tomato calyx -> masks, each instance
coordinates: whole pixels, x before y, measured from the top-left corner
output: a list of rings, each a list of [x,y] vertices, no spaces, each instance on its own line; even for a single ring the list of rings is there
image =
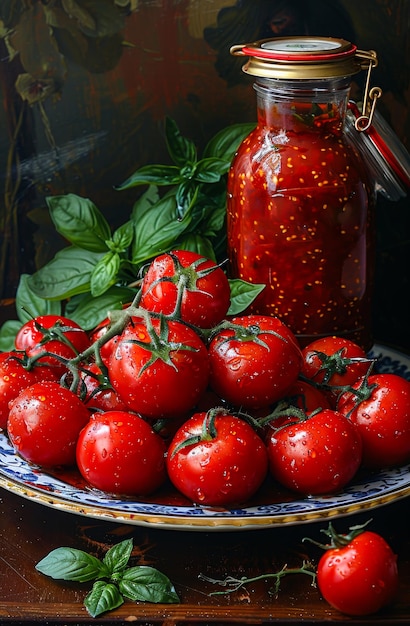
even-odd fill
[[[245,421],[249,424],[256,430],[260,427],[260,423],[249,415],[244,413],[235,414],[223,407],[214,407],[206,412],[202,425],[201,433],[187,438],[174,448],[171,458],[182,449],[203,442],[211,441],[217,438],[218,432],[215,423],[216,418],[219,416],[230,416],[233,418],[241,419]]]
[[[368,525],[372,521],[371,519],[360,525],[356,525],[349,528],[349,532],[344,534],[337,533],[330,521],[327,529],[321,529],[321,532],[327,536],[330,540],[330,542],[325,544],[312,539],[308,537],[303,538],[302,541],[307,541],[319,547],[324,550],[340,549],[347,546],[358,536],[363,533]]]
[[[323,352],[315,350],[311,353],[314,355],[320,360],[321,364],[316,374],[323,373],[322,385],[328,385],[330,380],[334,375],[338,375],[342,376],[346,374],[349,366],[355,363],[370,362],[372,365],[374,361],[371,359],[360,357],[345,357],[347,350],[344,346],[334,353],[329,355]]]
[[[261,329],[260,325],[256,323],[250,324],[246,326],[230,322],[229,320],[224,320],[212,330],[209,336],[209,340],[211,340],[217,335],[225,330],[232,331],[234,334],[226,337],[221,337],[220,342],[222,344],[233,340],[241,342],[253,342],[270,351],[268,344],[260,338],[260,334],[268,335],[272,335],[282,340],[283,342],[288,343],[287,339],[277,332],[273,330],[265,330]]]
[[[142,315],[150,340],[149,342],[140,341],[136,339],[124,339],[125,343],[135,344],[151,353],[151,357],[144,364],[140,369],[138,373],[138,377],[142,375],[145,370],[158,360],[162,361],[177,371],[178,369],[176,365],[171,358],[171,354],[176,351],[185,351],[196,352],[197,348],[178,342],[169,341],[169,327],[167,318],[163,315],[159,315],[159,332],[156,331],[152,323],[152,317],[148,314]]]
[[[277,432],[289,426],[301,423],[311,418],[322,410],[321,406],[308,414],[301,408],[297,406],[291,405],[285,401],[283,402],[279,402],[269,414],[257,421],[260,426],[270,425],[276,433]],[[280,421],[281,422],[279,426],[275,426],[275,422]],[[288,421],[287,419],[283,424],[283,419],[287,418],[292,418]]]
[[[57,341],[66,345],[72,350],[74,354],[78,354],[78,351],[74,345],[66,335],[67,332],[72,332],[83,333],[82,329],[68,325],[58,319],[56,321],[51,327],[46,327],[41,324],[35,319],[33,319],[34,325],[37,331],[41,333],[42,337],[35,347],[40,347],[51,341]]]
[[[215,407],[215,408],[208,410],[203,421],[202,426],[201,433],[187,438],[174,448],[171,458],[175,456],[180,450],[189,446],[195,445],[201,442],[212,441],[217,437],[217,430],[215,424],[216,417],[220,415],[229,415],[229,413],[224,407]]]
[[[368,378],[371,372],[371,367],[365,377],[361,380],[357,387],[351,387],[349,386],[344,389],[344,392],[350,393],[354,395],[355,399],[352,408],[346,415],[347,418],[349,418],[353,412],[357,409],[360,404],[370,398],[374,390],[378,387],[377,383],[373,383],[369,384]]]

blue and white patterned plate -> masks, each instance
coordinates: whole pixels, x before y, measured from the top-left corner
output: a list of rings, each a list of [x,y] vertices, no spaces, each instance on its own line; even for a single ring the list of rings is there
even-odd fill
[[[346,516],[363,510],[381,506],[410,495],[410,465],[359,477],[341,492],[328,496],[303,498],[285,493],[264,494],[263,503],[257,502],[233,510],[205,507],[179,501],[173,496],[161,495],[150,501],[146,501],[116,498],[86,487],[74,474],[70,477],[49,474],[29,464],[15,454],[6,436],[0,433],[0,486],[18,495],[49,507],[84,516],[122,523],[177,530],[228,531],[257,529],[317,521],[322,519]],[[410,380],[410,357],[387,347],[375,345],[371,353],[372,358],[378,358],[377,371],[396,373]]]

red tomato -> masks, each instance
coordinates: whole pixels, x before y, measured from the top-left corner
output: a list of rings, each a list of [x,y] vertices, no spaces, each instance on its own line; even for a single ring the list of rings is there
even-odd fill
[[[90,342],[87,333],[77,324],[65,316],[48,315],[36,317],[22,325],[15,338],[15,347],[19,350],[25,351],[28,357],[33,357],[38,355],[45,351],[60,357],[64,360],[73,358],[90,346]],[[64,363],[61,359],[50,356],[45,356],[38,359],[38,362],[42,364],[50,364],[58,376],[63,375],[66,371]]]
[[[102,360],[105,365],[108,365],[110,357],[118,342],[119,335],[116,335],[104,343],[103,343],[100,349],[100,355]],[[102,338],[107,332],[109,328],[110,324],[110,320],[106,317],[90,334],[90,343],[94,343],[98,340]]]
[[[47,467],[63,465],[71,465],[75,463],[75,451],[77,439],[80,431],[89,420],[89,411],[73,392],[52,381],[45,381],[36,383],[22,391],[10,404],[10,410],[7,423],[8,434],[11,442],[17,453],[25,459],[37,465]]]
[[[375,469],[403,464],[410,461],[410,382],[395,374],[374,374],[356,384],[352,387],[360,392],[360,396],[348,392],[341,397],[338,406],[338,410],[349,418],[360,433],[363,443],[363,463],[366,467]]]
[[[109,362],[109,369],[112,386],[131,410],[149,418],[176,417],[193,408],[207,387],[209,374],[208,356],[206,347],[196,332],[181,322],[151,319],[152,328],[140,318],[133,318],[122,334]]]
[[[150,311],[170,315],[175,312],[178,318],[199,328],[211,328],[223,320],[230,306],[230,286],[226,275],[223,271],[214,261],[207,259],[195,252],[183,250],[176,250],[156,257],[152,262],[142,282],[142,294],[140,305]]]
[[[361,347],[355,343],[345,338],[334,336],[328,336],[317,339],[302,349],[303,360],[301,374],[315,383],[323,384],[334,409],[338,397],[343,390],[343,386],[350,386],[367,374],[372,362]]]
[[[337,491],[347,484],[355,475],[361,463],[362,453],[362,445],[360,436],[355,426],[341,414],[329,409],[325,409],[311,415],[306,419],[299,421],[288,418],[288,423],[281,423],[280,427],[272,432],[268,441],[268,449],[271,473],[276,480],[289,489],[306,495],[327,494]]]
[[[298,407],[308,414],[320,408],[322,409],[331,408],[329,401],[324,393],[318,388],[306,381],[297,379],[287,392],[285,397],[280,400],[289,405]]]
[[[78,439],[76,456],[79,470],[82,475],[92,486],[107,492],[126,495],[147,495],[158,489],[166,479],[165,458],[166,445],[162,439],[143,418],[134,414],[123,411],[108,411],[103,413],[96,413],[92,415],[88,423],[82,430]]]
[[[398,581],[397,558],[388,544],[379,534],[369,531],[364,531],[351,539],[347,536],[342,536],[345,541],[338,546],[331,547],[321,556],[317,570],[317,580],[319,589],[326,601],[332,606],[343,613],[354,616],[366,615],[374,613],[391,602],[394,598],[398,587]]]
[[[268,463],[266,446],[250,424],[240,418],[230,414],[220,409],[195,414],[180,427],[170,444],[167,455],[167,469],[170,480],[179,491],[192,501],[202,505],[219,506],[227,506],[247,501],[259,488],[267,475]]]
[[[0,429],[5,429],[7,425],[7,420],[9,412],[9,402],[15,398],[23,389],[37,382],[37,378],[35,370],[27,370],[23,365],[19,357],[19,352],[13,351],[0,354]]]
[[[298,377],[301,365],[301,353],[293,334],[278,318],[266,316],[250,315],[233,318],[224,330],[220,330],[212,340],[209,347],[210,369],[210,386],[219,396],[234,406],[250,409],[256,409],[270,405],[283,397]]]
[[[108,378],[103,375],[99,366],[95,363],[86,366],[86,371],[81,372],[81,378],[86,388],[85,398],[83,400],[86,406],[91,410],[109,411],[110,410],[128,410],[128,408],[113,388]]]

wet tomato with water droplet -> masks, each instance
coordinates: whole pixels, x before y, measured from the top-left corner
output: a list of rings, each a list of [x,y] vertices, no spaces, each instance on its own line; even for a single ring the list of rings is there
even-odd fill
[[[117,345],[110,358],[109,365],[109,375],[113,387],[130,410],[152,419],[174,417],[180,416],[193,408],[207,387],[209,375],[208,353],[205,344],[195,331],[181,322],[153,319],[149,321],[134,317],[120,336]]]
[[[176,488],[191,501],[204,505],[225,507],[234,504],[243,503],[256,493],[267,475],[268,461],[266,446],[252,426],[243,419],[217,408],[213,422],[208,423],[212,410],[205,412],[196,413],[181,426],[173,437],[167,453],[167,467],[169,478]]]
[[[209,346],[210,372],[210,386],[219,396],[234,406],[249,409],[257,409],[268,406],[283,397],[298,377],[301,366],[301,352],[293,333],[278,318],[259,315],[247,315],[234,318],[216,333]]]
[[[301,421],[290,416],[281,422],[280,427],[272,430],[267,443],[271,473],[276,480],[289,489],[307,495],[326,494],[336,492],[344,486],[354,477],[360,466],[362,458],[362,442],[356,427],[343,415],[331,409],[322,409]]]
[[[330,401],[332,408],[336,408],[337,400],[342,391],[344,386],[352,385],[368,373],[372,364],[372,360],[368,358],[362,347],[347,338],[332,335],[319,338],[310,343],[302,349],[303,359],[301,373],[306,379],[314,384],[321,386]]]
[[[47,467],[75,465],[75,452],[77,440],[80,431],[88,421],[90,414],[88,410],[76,394],[52,381],[42,381],[34,384],[24,389],[15,399],[10,402],[10,410],[7,422],[7,429],[10,440],[16,452],[26,460],[37,465]]]
[[[230,287],[228,279],[223,270],[212,260],[204,257],[196,252],[187,250],[175,250],[156,257],[149,266],[142,282],[141,290],[142,294],[140,305],[150,311],[170,315],[175,312],[179,319],[200,328],[211,328],[223,320],[228,311],[230,304]]]
[[[374,532],[366,530],[349,541],[345,546],[328,549],[320,558],[317,570],[317,579],[319,590],[327,602],[332,606],[343,613],[354,616],[367,615],[375,613],[393,600],[398,586],[398,580],[397,557],[383,537]]]
[[[398,375],[387,373],[380,373],[371,375],[353,386],[353,392],[347,392],[340,397],[337,410],[346,415],[355,426],[360,434],[363,442],[363,463],[367,468],[377,469],[404,464],[410,462],[410,382]]]
[[[44,315],[35,317],[22,325],[15,338],[15,346],[17,350],[25,351],[28,357],[34,357],[46,352],[53,356],[46,355],[39,357],[38,362],[42,364],[48,363],[56,373],[56,376],[62,376],[66,371],[64,361],[75,357],[89,347],[90,341],[87,333],[75,322],[67,317],[54,315]]]
[[[137,415],[126,411],[108,411],[93,414],[88,423],[81,432],[78,439],[76,454],[78,468],[81,474],[89,484],[106,492],[125,495],[147,495],[158,489],[166,479],[165,460],[166,445],[162,438],[156,433],[148,422]]]

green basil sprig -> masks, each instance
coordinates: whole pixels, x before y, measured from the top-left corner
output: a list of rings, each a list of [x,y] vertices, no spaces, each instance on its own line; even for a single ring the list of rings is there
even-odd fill
[[[116,189],[120,190],[145,185],[147,189],[136,200],[126,221],[113,231],[103,214],[91,200],[72,193],[47,198],[46,201],[55,230],[68,242],[50,261],[31,275],[26,274],[21,277],[16,296],[17,320],[8,320],[0,330],[0,351],[13,349],[14,336],[21,324],[31,317],[51,313],[67,315],[86,330],[90,330],[106,317],[108,311],[119,309],[134,298],[144,266],[160,254],[177,248],[191,250],[222,264],[226,258],[226,175],[234,155],[243,138],[252,130],[254,124],[236,124],[220,130],[206,145],[200,159],[194,142],[182,135],[175,121],[168,118],[165,122],[165,140],[173,165],[145,165],[137,170]],[[263,287],[231,279],[231,315],[244,310],[253,300]]]
[[[86,552],[74,548],[62,547],[53,550],[35,566],[38,571],[54,579],[81,582],[87,582],[94,581],[92,588],[85,598],[84,605],[90,615],[94,617],[119,607],[123,603],[125,598],[135,601],[155,603],[179,603],[179,598],[169,578],[153,567],[147,566],[128,566],[133,546],[133,539],[127,539],[115,545],[108,550],[102,560]]]

